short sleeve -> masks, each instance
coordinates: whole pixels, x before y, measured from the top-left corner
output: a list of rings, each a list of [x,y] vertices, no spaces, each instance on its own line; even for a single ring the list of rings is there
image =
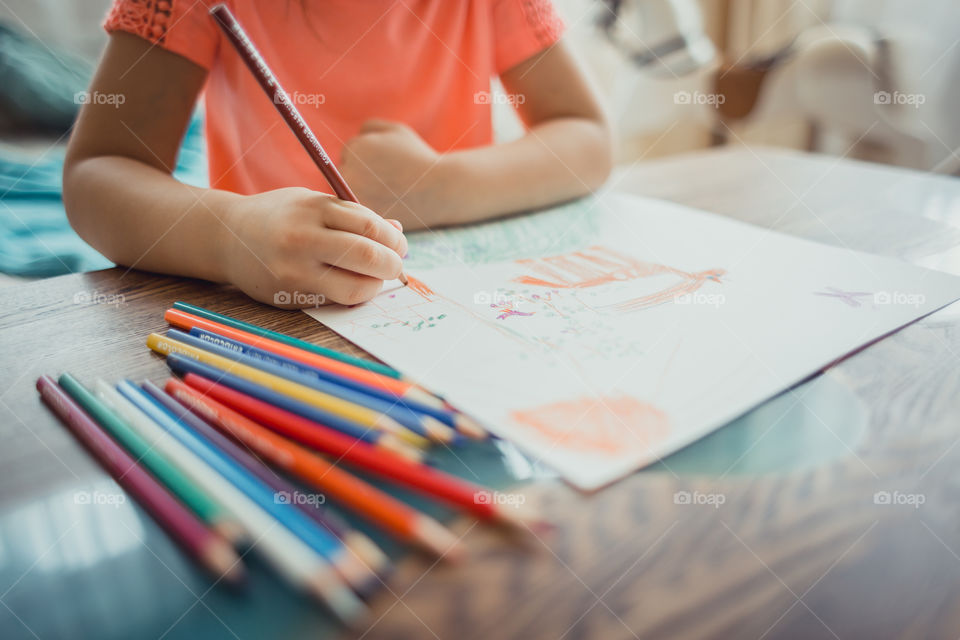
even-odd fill
[[[209,70],[212,66],[216,57],[219,40],[218,28],[209,13],[208,1],[202,0],[115,0],[104,22],[104,27],[107,32],[123,31],[139,36],[164,49],[181,56]]]
[[[494,0],[493,8],[494,50],[494,61],[496,73],[500,74],[556,43],[561,37],[564,27],[563,23],[550,0]]]

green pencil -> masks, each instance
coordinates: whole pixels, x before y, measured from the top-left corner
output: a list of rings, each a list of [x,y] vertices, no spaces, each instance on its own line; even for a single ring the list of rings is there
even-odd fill
[[[202,521],[230,541],[234,543],[242,531],[220,504],[214,501],[186,477],[175,464],[155,449],[69,373],[63,373],[58,381],[62,388],[121,446]]]
[[[184,302],[176,301],[173,306],[176,309],[236,329],[248,332],[331,358],[387,376],[397,379],[403,379],[402,374],[396,370],[385,365],[361,358],[356,357],[323,347],[277,332],[270,330]]]

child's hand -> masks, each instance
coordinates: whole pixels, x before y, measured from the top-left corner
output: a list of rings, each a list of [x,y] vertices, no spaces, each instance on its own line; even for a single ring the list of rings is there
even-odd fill
[[[380,291],[384,280],[397,278],[402,268],[401,257],[406,254],[407,244],[398,221],[387,221],[363,206],[303,188],[284,188],[255,195],[239,197],[224,222],[232,233],[226,236],[232,241],[226,257],[226,273],[230,281],[253,298],[282,308],[301,308],[329,302],[351,305],[370,300]]]
[[[442,156],[435,151],[410,127],[401,123],[383,120],[368,120],[362,126],[359,134],[346,142],[339,167],[346,181],[362,203],[383,216],[400,219],[407,228],[417,228],[429,225],[434,214],[445,205],[441,204],[442,182],[439,176]]]

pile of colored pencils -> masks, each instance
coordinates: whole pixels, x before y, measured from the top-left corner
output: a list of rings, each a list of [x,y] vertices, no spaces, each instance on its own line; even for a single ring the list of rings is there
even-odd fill
[[[161,386],[124,380],[113,386],[99,379],[90,389],[66,372],[56,381],[45,375],[36,382],[42,398],[126,491],[134,497],[195,560],[221,581],[241,583],[246,575],[240,552],[251,547],[288,581],[320,599],[340,619],[351,622],[366,610],[362,598],[376,588],[389,565],[388,557],[365,535],[353,529],[328,507],[328,500],[396,538],[445,559],[456,559],[464,552],[460,540],[440,522],[367,482],[361,475],[375,477],[481,519],[518,523],[524,519],[511,500],[498,499],[494,492],[432,468],[424,458],[429,445],[453,446],[488,435],[479,425],[389,367],[329,349],[179,301],[164,316],[172,327],[166,335],[150,334],[146,345],[163,356],[174,374]]]

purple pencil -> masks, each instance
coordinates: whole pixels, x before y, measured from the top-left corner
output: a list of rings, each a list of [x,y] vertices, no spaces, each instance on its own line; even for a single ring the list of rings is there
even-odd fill
[[[214,575],[233,583],[241,581],[245,575],[244,566],[232,547],[225,539],[208,528],[146,471],[118,444],[49,376],[38,377],[36,385],[42,399],[115,480],[149,512],[154,518],[187,552]]]
[[[212,426],[186,406],[149,381],[144,381],[141,385],[143,389],[188,426],[208,440],[274,490],[277,499],[290,499],[293,504],[319,524],[329,530],[374,571],[382,573],[389,568],[389,559],[367,536],[358,531],[350,529],[340,518],[315,501],[304,502],[296,499],[299,492],[295,486],[266,467],[264,463]]]

